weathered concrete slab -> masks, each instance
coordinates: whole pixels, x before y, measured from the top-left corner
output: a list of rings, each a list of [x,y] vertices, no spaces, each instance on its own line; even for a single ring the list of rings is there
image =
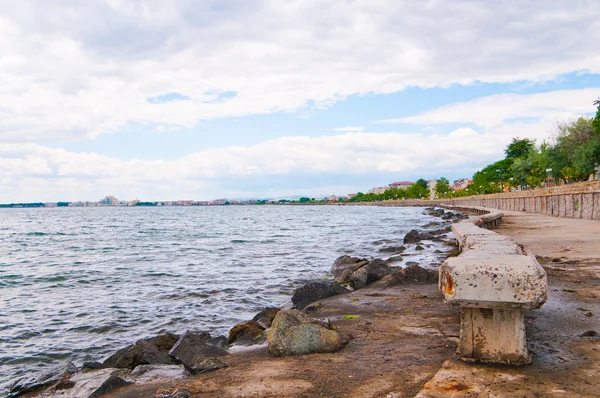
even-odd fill
[[[547,299],[547,284],[546,275],[543,269],[532,255],[496,255],[479,250],[480,256],[472,252],[469,256],[461,256],[447,259],[440,268],[440,287],[445,301],[450,305],[465,307],[479,308],[532,309],[541,307]]]

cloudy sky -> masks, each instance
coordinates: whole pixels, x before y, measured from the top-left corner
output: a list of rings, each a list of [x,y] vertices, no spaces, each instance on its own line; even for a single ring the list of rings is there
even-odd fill
[[[0,0],[0,203],[27,201],[97,200],[109,193],[121,199],[167,200],[300,195],[345,194],[400,180],[466,177],[502,155],[504,147],[516,136],[542,140],[554,134],[556,122],[594,113],[593,101],[600,96],[600,1],[540,1],[260,0],[36,0]]]

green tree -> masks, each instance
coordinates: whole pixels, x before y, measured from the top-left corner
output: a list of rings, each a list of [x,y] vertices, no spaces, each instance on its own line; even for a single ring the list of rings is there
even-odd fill
[[[299,199],[299,203],[305,203],[310,202],[310,198],[306,197],[302,197]]]
[[[409,198],[417,199],[422,198],[428,198],[429,196],[429,190],[421,185],[415,183],[407,188],[405,191],[406,193],[406,197]]]
[[[517,137],[512,139],[512,142],[507,146],[505,150],[506,158],[511,159],[515,159],[523,157],[527,155],[531,152],[535,151],[535,141],[528,139],[520,139]]]
[[[597,108],[597,110],[594,120],[593,118],[593,123],[594,131],[596,135],[600,136],[600,98],[595,101],[594,100],[594,104]]]
[[[428,189],[428,185],[427,181],[421,178],[414,183],[419,185],[423,188],[426,189]]]
[[[475,173],[473,177],[473,187],[475,192],[486,194],[500,192],[505,182],[510,180],[512,176],[511,167],[515,160],[511,158],[507,158],[493,163],[485,167],[481,170]]]
[[[447,196],[452,190],[449,184],[449,180],[444,177],[440,177],[442,178],[437,179],[435,188],[436,196],[439,198]]]

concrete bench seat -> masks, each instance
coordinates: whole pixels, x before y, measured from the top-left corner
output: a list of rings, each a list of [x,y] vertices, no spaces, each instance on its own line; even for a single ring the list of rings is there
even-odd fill
[[[532,309],[539,308],[547,299],[547,285],[545,272],[532,255],[500,255],[483,251],[468,251],[467,255],[448,259],[441,267],[440,272],[441,277],[440,282],[445,302],[450,305],[477,308]]]
[[[517,244],[509,237],[495,234],[496,235],[478,235],[468,236],[464,239],[463,248],[463,252],[461,256],[465,257],[467,256],[471,257],[480,256],[482,252],[498,255],[522,255],[527,254],[521,246]]]
[[[493,217],[488,217],[485,223],[478,217],[454,224],[452,228],[462,253],[457,257],[449,258],[440,266],[439,286],[444,300],[447,304],[460,307],[461,317],[461,330],[458,352],[462,360],[508,364],[528,364],[531,360],[527,349],[525,329],[525,310],[540,308],[547,299],[547,280],[545,272],[532,254],[527,252],[509,237],[499,235],[478,225],[496,226],[503,216],[500,212],[494,212]]]

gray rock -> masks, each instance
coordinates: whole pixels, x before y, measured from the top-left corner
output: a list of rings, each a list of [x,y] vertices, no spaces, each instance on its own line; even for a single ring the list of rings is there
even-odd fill
[[[365,266],[353,273],[350,279],[350,285],[355,289],[359,289],[364,287],[369,284],[378,280],[391,273],[393,270],[387,263],[379,259],[375,259]]]
[[[394,271],[386,278],[385,283],[386,287],[415,283],[436,283],[438,279],[438,271],[430,270],[420,267],[415,263],[409,265],[405,268],[398,269]]]
[[[330,281],[319,281],[317,282],[310,282],[297,289],[292,296],[292,302],[295,308],[303,309],[308,305],[318,300],[340,294],[345,294],[350,292],[349,290],[338,284]]]
[[[400,253],[402,252],[407,248],[403,246],[388,246],[390,247],[386,247],[379,249],[379,252],[384,253]]]
[[[345,255],[344,255],[336,259],[330,271],[333,275],[336,282],[341,283],[348,283],[350,276],[357,270],[368,263],[367,259],[362,259]]]
[[[106,366],[102,363],[94,361],[95,362],[84,362],[82,366],[82,371],[95,370],[105,368]]]
[[[65,398],[94,398],[103,396],[112,392],[119,388],[132,383],[125,380],[120,374],[120,370],[112,368],[106,368],[77,374],[71,377],[67,386],[63,384],[59,384],[52,387],[40,395],[40,397]]]
[[[69,361],[48,371],[37,378],[24,378],[19,380],[12,385],[9,390],[9,397],[17,397],[23,394],[43,388],[56,383],[62,379],[68,378],[78,372],[77,368],[73,363]]]
[[[403,261],[403,257],[398,255],[399,256],[394,256],[390,257],[386,260],[388,263],[399,262]]]
[[[169,351],[179,339],[177,335],[167,333],[153,338],[139,340],[133,345],[128,346],[118,351],[103,362],[104,367],[121,368],[125,368],[132,369],[139,365],[154,364],[174,364],[173,360],[169,355]]]
[[[419,245],[418,244],[415,248],[416,251],[421,251],[425,250],[423,246]]]
[[[334,352],[340,350],[347,344],[351,337],[347,335],[323,326],[323,321],[316,320],[297,310],[285,310],[278,313],[273,322],[272,326],[267,333],[267,338],[270,355],[275,356],[300,355],[315,353]]]
[[[421,240],[420,233],[417,231],[413,229],[406,234],[403,241],[406,244],[412,244],[417,243]]]
[[[169,353],[172,358],[182,363],[189,372],[194,373],[200,373],[221,368],[229,366],[218,358],[228,355],[228,352],[220,346],[221,339],[217,338],[212,338],[208,332],[201,332],[199,333],[188,331],[178,340]]]
[[[368,282],[367,283],[368,277],[368,271],[363,267],[352,274],[349,281],[350,286],[355,290],[360,289],[366,286]]]
[[[262,311],[257,314],[252,320],[257,322],[266,329],[271,327],[272,322],[277,313],[280,309],[276,307],[265,307]]]
[[[244,345],[249,345],[260,344],[264,343],[265,339],[265,328],[260,324],[256,321],[252,320],[236,325],[230,329],[228,338],[229,344]]]

